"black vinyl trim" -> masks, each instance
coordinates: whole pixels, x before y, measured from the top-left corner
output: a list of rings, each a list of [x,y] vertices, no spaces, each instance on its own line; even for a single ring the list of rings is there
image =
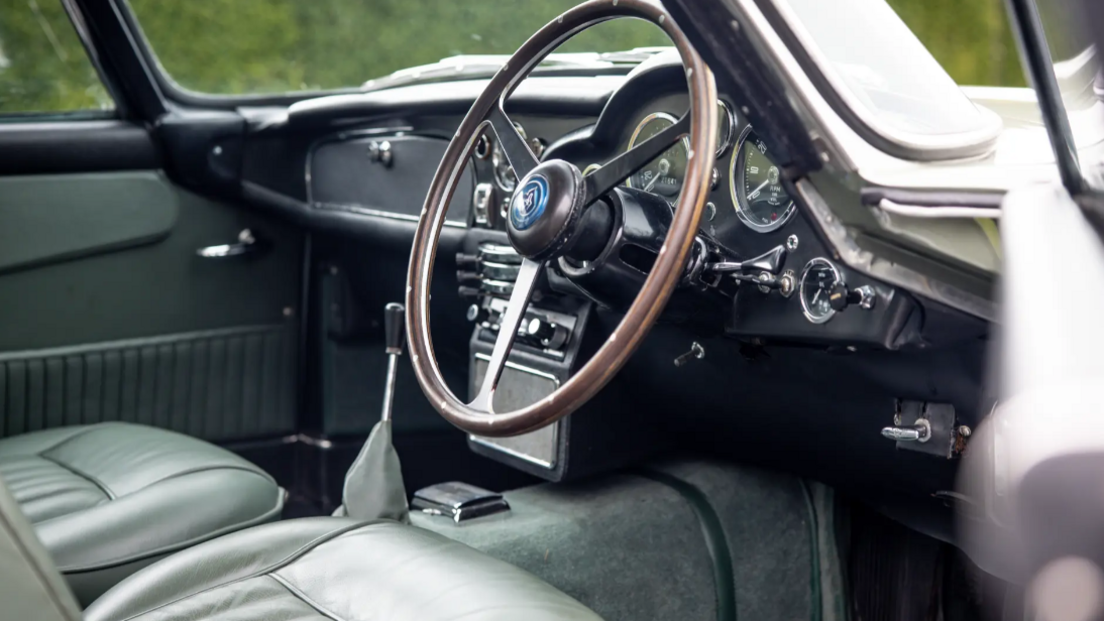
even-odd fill
[[[121,120],[39,121],[0,125],[0,175],[68,173],[134,170],[154,170],[162,167],[161,157],[148,131],[142,126]]]
[[[84,31],[85,36],[97,52],[98,68],[107,83],[117,90],[114,94],[121,108],[127,111],[128,117],[152,122],[165,113],[167,109],[162,93],[123,16],[125,10],[120,10],[115,0],[72,0],[72,11],[78,12],[87,27]]]
[[[1043,120],[1048,132],[1063,184],[1071,195],[1078,196],[1085,188],[1075,142],[1054,71],[1054,64],[1046,38],[1042,21],[1035,0],[1007,0],[1006,4],[1027,76],[1036,93]]]
[[[651,469],[637,471],[638,475],[664,485],[678,492],[688,503],[699,519],[706,546],[712,560],[717,598],[717,621],[736,621],[737,615],[734,572],[731,554],[723,527],[717,514],[702,491],[692,484],[667,473]]]

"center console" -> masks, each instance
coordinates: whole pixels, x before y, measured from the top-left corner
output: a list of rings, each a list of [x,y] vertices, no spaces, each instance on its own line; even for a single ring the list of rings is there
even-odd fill
[[[500,413],[520,409],[546,397],[567,381],[603,340],[595,327],[595,304],[581,296],[559,295],[543,282],[538,284],[495,392],[493,408]],[[633,432],[626,432],[623,417],[632,413],[620,411],[616,390],[606,389],[587,405],[593,412],[578,416],[568,416],[549,426],[516,437],[496,438],[469,435],[469,446],[474,452],[550,481],[561,481],[619,467],[645,454],[653,443],[625,441]],[[486,374],[500,324],[522,260],[499,232],[472,230],[458,259],[460,293],[471,301],[466,317],[474,324],[469,344],[469,398],[474,397]]]

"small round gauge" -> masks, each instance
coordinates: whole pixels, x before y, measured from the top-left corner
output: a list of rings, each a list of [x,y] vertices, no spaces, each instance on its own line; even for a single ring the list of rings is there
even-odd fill
[[[735,121],[735,117],[729,104],[722,100],[718,100],[718,134],[716,155],[721,158],[732,144],[736,125]]]
[[[814,258],[807,263],[802,271],[799,288],[800,302],[805,316],[811,323],[822,324],[831,319],[838,312],[831,306],[830,297],[832,288],[838,285],[844,284],[844,279],[838,268],[829,260],[822,258]]]
[[[730,189],[737,214],[743,223],[756,232],[768,232],[778,229],[788,221],[795,211],[794,203],[780,181],[780,168],[768,157],[768,148],[749,125],[743,132],[731,160],[730,171]]]
[[[689,141],[685,138],[674,144],[666,151],[628,179],[626,183],[629,187],[646,191],[659,195],[671,202],[677,199],[681,191],[688,161]],[[658,112],[649,115],[642,120],[635,129],[629,142],[628,149],[632,149],[636,145],[645,141],[677,122],[676,118],[666,113]]]
[[[493,167],[494,177],[500,188],[509,194],[513,192],[516,186],[517,178],[511,166],[502,149],[500,142],[495,140],[493,145],[491,158]],[[515,127],[523,139],[527,137],[524,129],[520,124],[514,123]]]

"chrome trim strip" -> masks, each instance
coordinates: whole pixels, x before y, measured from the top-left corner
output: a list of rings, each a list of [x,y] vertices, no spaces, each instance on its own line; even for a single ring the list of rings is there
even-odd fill
[[[421,219],[417,216],[363,207],[357,205],[315,202],[310,204],[311,208],[353,212],[361,215],[379,217],[416,223]],[[457,228],[468,228],[465,223],[452,220],[445,220],[444,225]]]
[[[495,443],[488,439],[482,437],[469,434],[469,440],[476,443],[538,466],[551,470],[554,468],[554,463],[550,462],[534,457]],[[558,439],[558,430],[554,430],[553,442],[555,443]]]
[[[1002,211],[998,208],[956,206],[923,206],[898,203],[883,197],[876,206],[880,209],[891,214],[915,218],[942,219],[972,219],[976,218],[993,219],[999,219]]]
[[[969,314],[994,323],[999,320],[996,305],[993,301],[928,277],[914,270],[880,258],[858,246],[844,225],[837,219],[812,183],[805,178],[794,183],[798,194],[821,230],[834,248],[838,259],[847,266],[866,275]]]

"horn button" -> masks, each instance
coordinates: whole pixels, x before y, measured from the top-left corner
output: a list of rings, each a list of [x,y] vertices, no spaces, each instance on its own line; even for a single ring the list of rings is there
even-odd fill
[[[551,160],[542,163],[532,170],[519,184],[511,200],[507,216],[507,232],[512,245],[523,256],[539,261],[553,258],[564,248],[573,237],[583,211],[584,192],[581,173],[576,166],[562,160]]]

